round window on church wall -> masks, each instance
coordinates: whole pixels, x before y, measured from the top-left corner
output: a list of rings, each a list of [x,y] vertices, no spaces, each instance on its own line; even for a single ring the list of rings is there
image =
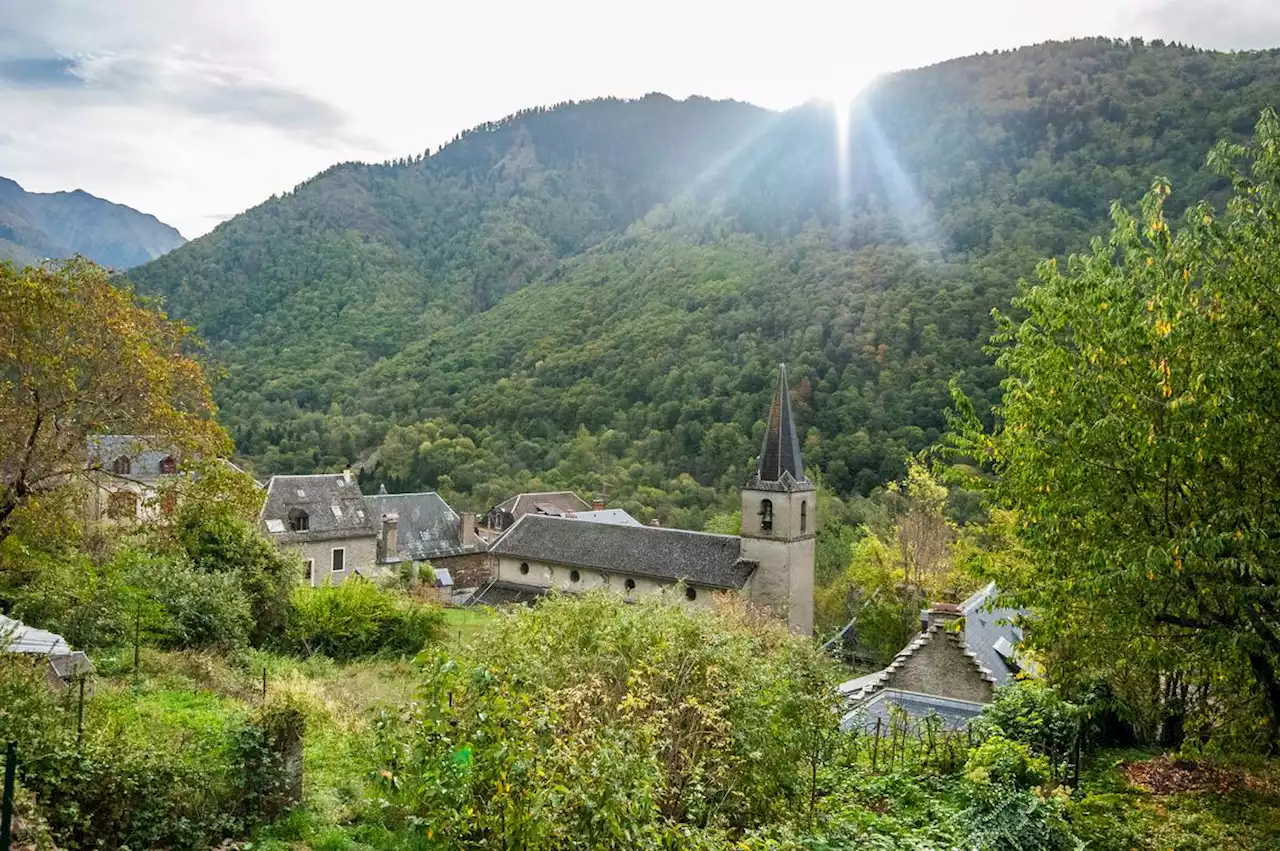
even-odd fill
[[[627,579],[625,582],[625,588],[627,592],[635,591],[636,586],[636,582],[632,579]]]
[[[697,596],[697,592],[696,588],[690,587],[685,588],[685,595],[687,600],[692,601],[696,600]]]
[[[522,575],[527,575],[529,572],[529,564],[521,562],[519,570]]]
[[[575,583],[579,582],[581,578],[580,574],[578,570],[571,570],[570,576],[571,582]]]

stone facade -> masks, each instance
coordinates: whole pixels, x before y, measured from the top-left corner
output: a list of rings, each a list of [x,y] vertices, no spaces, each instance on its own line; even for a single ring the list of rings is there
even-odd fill
[[[792,491],[747,488],[742,491],[742,557],[758,564],[746,590],[747,597],[755,604],[769,609],[787,620],[792,631],[806,635],[812,634],[815,549],[814,520],[816,493],[809,484],[807,488],[797,483]]]
[[[567,593],[582,592],[603,588],[622,594],[627,600],[637,600],[647,595],[675,592],[676,583],[645,577],[548,562],[528,561],[503,556],[497,559],[497,581],[541,589],[556,590]],[[681,599],[690,605],[711,606],[716,589],[686,583]]]
[[[995,684],[990,674],[984,674],[972,654],[963,646],[961,633],[947,630],[941,623],[921,636],[924,640],[908,655],[891,667],[884,681],[884,687],[982,703],[990,702]]]
[[[283,551],[298,553],[304,563],[302,580],[313,586],[338,585],[354,574],[357,570],[366,575],[375,567],[377,555],[377,538],[373,534],[368,536],[309,541],[281,544]],[[343,550],[343,570],[338,572],[333,571],[334,550]],[[308,572],[306,564],[311,561],[311,568]]]
[[[494,580],[497,575],[497,558],[488,552],[481,551],[453,556],[431,558],[432,567],[448,569],[456,588],[474,588],[482,586]]]

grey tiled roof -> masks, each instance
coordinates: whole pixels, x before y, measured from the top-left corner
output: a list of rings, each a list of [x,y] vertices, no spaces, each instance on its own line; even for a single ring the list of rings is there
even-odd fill
[[[94,435],[88,439],[87,462],[90,469],[101,469],[110,473],[116,460],[121,457],[128,457],[130,464],[130,472],[120,477],[139,482],[154,483],[161,475],[161,463],[173,454],[171,448],[160,446],[151,438],[133,435]]]
[[[992,582],[960,605],[964,615],[964,641],[969,650],[975,654],[982,666],[993,674],[998,684],[1003,684],[1017,673],[1017,668],[1009,663],[995,648],[1002,637],[1009,646],[1016,648],[1023,637],[1022,629],[1012,622],[1025,612],[1010,608],[997,608],[987,609],[1000,594]]]
[[[494,507],[510,514],[516,520],[528,513],[558,514],[589,510],[591,506],[570,490],[556,492],[540,492],[517,494]]]
[[[369,516],[365,501],[355,478],[337,474],[273,476],[267,487],[267,497],[260,516],[263,528],[274,541],[285,543],[375,536],[375,528]],[[290,512],[295,509],[306,511],[309,529],[304,532],[289,531]]]
[[[707,587],[740,589],[754,570],[756,563],[741,560],[741,541],[739,537],[651,527],[595,523],[530,514],[523,517],[492,545],[491,551],[501,556],[591,568],[618,574],[628,574],[671,581],[685,581]]]
[[[476,546],[462,547],[459,536],[460,518],[435,491],[409,494],[379,494],[365,497],[369,516],[378,529],[385,515],[394,514],[398,516],[396,556],[386,560],[422,560],[474,551]]]

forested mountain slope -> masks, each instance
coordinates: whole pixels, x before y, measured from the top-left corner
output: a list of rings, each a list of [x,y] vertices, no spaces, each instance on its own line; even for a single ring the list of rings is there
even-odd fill
[[[1222,192],[1201,166],[1217,138],[1247,135],[1263,107],[1280,104],[1280,52],[1221,54],[1180,47],[1100,40],[1046,44],[888,76],[862,95],[846,123],[818,103],[779,114],[738,103],[652,96],[633,102],[607,100],[534,110],[471,131],[436,153],[382,166],[342,164],[131,274],[143,291],[164,294],[171,312],[194,321],[230,372],[219,390],[224,421],[259,472],[308,471],[355,463],[397,487],[438,487],[478,506],[537,475],[540,483],[593,489],[606,484],[626,501],[659,508],[669,521],[692,523],[745,475],[775,362],[790,363],[808,458],[840,492],[864,491],[900,472],[903,456],[937,439],[953,374],[978,401],[996,399],[998,376],[982,349],[993,307],[1002,306],[1039,258],[1079,249],[1105,227],[1112,199],[1136,199],[1158,174],[1173,180],[1176,206]]]
[[[47,258],[65,258],[81,254],[105,266],[122,269],[145,263],[183,244],[184,240],[177,230],[150,215],[97,197],[83,191],[44,193],[30,193],[13,181],[0,176],[0,258],[23,264],[35,263]]]

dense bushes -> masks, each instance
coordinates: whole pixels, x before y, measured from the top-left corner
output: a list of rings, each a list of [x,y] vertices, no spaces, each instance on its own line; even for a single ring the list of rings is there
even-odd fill
[[[420,604],[395,591],[380,588],[367,580],[355,578],[337,586],[313,588],[299,586],[291,596],[285,642],[292,651],[308,655],[318,653],[341,660],[380,653],[395,654],[416,654],[430,641],[441,636],[444,628],[443,613],[439,607]]]
[[[427,671],[420,708],[408,724],[388,722],[384,729],[384,775],[377,817],[398,831],[430,823],[443,847],[489,847],[504,841],[527,848],[638,848],[709,837],[807,813],[815,798],[814,768],[834,742],[832,671],[811,645],[772,623],[750,623],[744,612],[708,615],[656,600],[631,606],[608,594],[546,600],[536,608],[498,617],[459,661],[441,656]]]

